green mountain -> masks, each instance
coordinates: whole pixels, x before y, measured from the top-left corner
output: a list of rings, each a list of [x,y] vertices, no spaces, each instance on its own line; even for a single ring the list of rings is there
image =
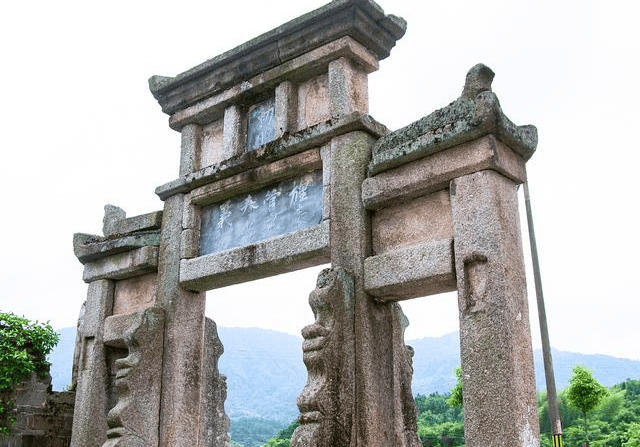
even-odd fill
[[[219,361],[220,371],[227,376],[228,394],[225,409],[231,420],[231,437],[247,446],[257,445],[288,425],[298,414],[296,398],[306,381],[306,369],[302,361],[301,338],[276,331],[254,328],[219,328],[219,336],[224,346],[224,352]],[[434,392],[445,393],[455,385],[453,369],[459,362],[459,341],[457,332],[436,338],[425,338],[407,341],[415,349],[413,388],[414,394],[428,395]],[[640,379],[640,361],[616,358],[603,355],[590,355],[553,350],[554,366],[558,390],[567,387],[573,365],[583,364],[592,369],[596,378],[604,385],[608,387],[629,379]],[[75,328],[65,328],[57,331],[61,335],[59,344],[51,354],[53,386],[55,390],[63,390],[71,382],[71,369],[75,339]],[[545,388],[544,370],[540,351],[534,353],[538,389]]]

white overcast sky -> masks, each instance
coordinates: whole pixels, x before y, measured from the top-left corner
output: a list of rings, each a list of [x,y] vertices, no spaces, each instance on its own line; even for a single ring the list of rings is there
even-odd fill
[[[638,15],[629,2],[539,1],[379,0],[385,12],[405,17],[409,30],[370,78],[370,115],[395,130],[451,102],[460,94],[468,68],[482,61],[496,72],[493,86],[507,115],[517,124],[536,124],[540,143],[528,167],[552,344],[559,349],[640,359],[640,293],[638,287],[638,203],[640,38],[635,30]],[[147,79],[154,74],[173,76],[325,3],[321,0],[221,1],[37,1],[7,2],[0,10],[1,67],[0,128],[3,251],[0,260],[0,309],[51,322],[57,328],[74,325],[86,292],[81,266],[71,251],[73,232],[101,233],[104,204],[122,206],[130,216],[161,209],[162,203],[154,193],[155,187],[178,177],[179,134],[169,129],[166,117],[148,90]],[[261,326],[295,333],[313,319],[306,300],[315,283],[317,269],[209,293],[208,312],[221,326]],[[405,308],[411,322],[406,338],[443,335],[457,329],[456,295],[450,294],[408,302]],[[533,333],[537,333],[533,280],[529,278]]]

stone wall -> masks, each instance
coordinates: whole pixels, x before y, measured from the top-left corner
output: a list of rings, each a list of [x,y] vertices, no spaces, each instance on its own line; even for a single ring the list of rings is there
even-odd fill
[[[48,374],[44,379],[39,379],[35,373],[30,378],[19,385],[12,397],[16,404],[15,413],[16,422],[7,438],[0,438],[0,447],[70,447],[75,392],[51,392],[51,378]]]

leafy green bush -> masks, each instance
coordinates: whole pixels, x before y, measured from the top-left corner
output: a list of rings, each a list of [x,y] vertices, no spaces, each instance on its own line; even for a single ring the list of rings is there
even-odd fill
[[[48,372],[50,364],[46,361],[46,357],[57,343],[59,338],[48,323],[31,322],[25,318],[19,317],[11,313],[0,313],[0,396],[0,435],[7,435],[15,420],[11,415],[13,403],[9,398],[16,386],[35,372],[41,377],[45,377]]]

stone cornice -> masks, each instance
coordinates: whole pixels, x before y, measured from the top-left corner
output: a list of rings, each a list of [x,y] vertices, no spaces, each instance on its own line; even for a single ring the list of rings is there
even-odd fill
[[[160,104],[165,113],[170,114],[190,106],[212,95],[325,44],[345,36],[350,36],[376,55],[378,60],[386,58],[397,40],[404,35],[406,28],[404,19],[391,15],[385,15],[383,10],[372,0],[335,0],[325,6],[306,14],[174,77],[153,76],[149,81],[151,91]]]

